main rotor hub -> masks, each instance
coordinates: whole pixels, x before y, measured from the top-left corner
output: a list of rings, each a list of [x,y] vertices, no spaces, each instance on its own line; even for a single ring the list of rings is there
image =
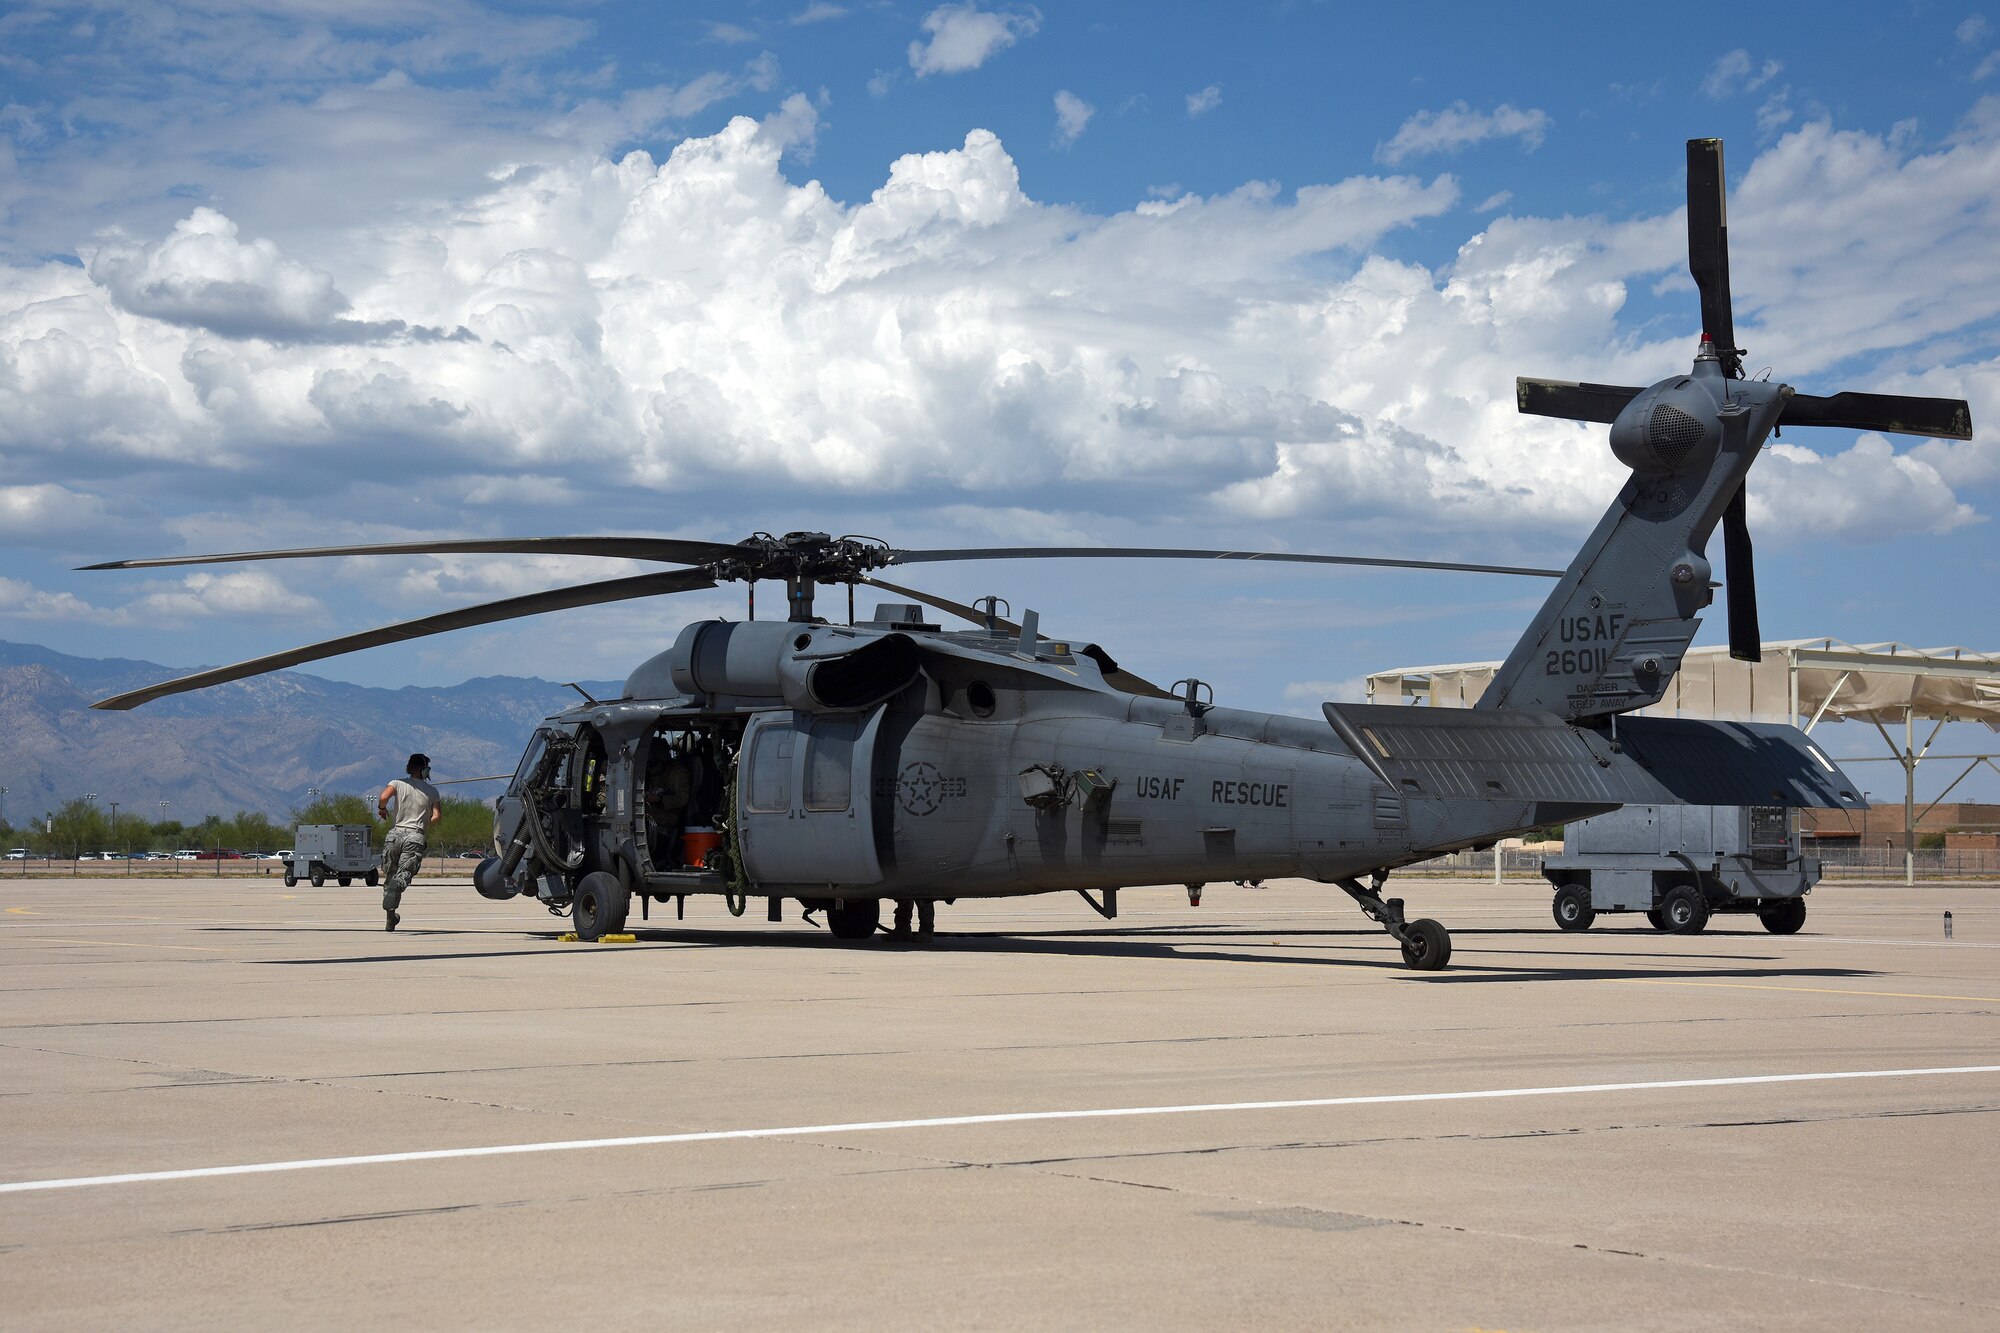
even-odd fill
[[[761,532],[739,543],[734,554],[704,567],[717,581],[750,581],[781,578],[789,583],[851,583],[872,570],[892,564],[892,554],[887,544],[874,538],[850,536],[833,537],[826,533],[799,531],[777,537]]]

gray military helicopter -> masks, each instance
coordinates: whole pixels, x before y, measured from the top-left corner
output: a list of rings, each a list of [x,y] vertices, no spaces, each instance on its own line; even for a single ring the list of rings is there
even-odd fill
[[[1744,375],[1731,315],[1720,140],[1688,143],[1689,247],[1705,328],[1692,368],[1644,389],[1533,379],[1516,383],[1521,411],[1611,424],[1610,448],[1632,474],[1566,571],[1314,554],[1141,548],[899,549],[869,538],[801,531],[728,543],[641,537],[552,537],[414,542],[117,561],[87,568],[137,568],[279,558],[425,553],[602,555],[683,566],[463,608],[178,678],[98,702],[109,710],[365,648],[550,611],[750,582],[751,620],[698,622],[630,674],[618,699],[584,701],[544,721],[497,805],[493,849],[474,877],[486,898],[534,897],[590,939],[624,928],[630,906],[720,894],[738,916],[759,896],[773,921],[794,898],[845,941],[876,932],[884,899],[938,901],[1074,891],[1112,918],[1121,886],[1242,881],[1297,875],[1339,886],[1398,943],[1410,968],[1442,969],[1452,950],[1448,931],[1382,894],[1395,867],[1638,801],[1859,808],[1857,786],[1795,727],[1623,716],[1661,699],[1714,595],[1706,542],[1722,525],[1732,653],[1755,661],[1759,642],[1743,482],[1767,436],[1784,425],[1827,425],[1969,439],[1965,402],[1849,393],[1821,399]],[[1125,670],[1099,645],[1043,636],[1034,611],[1007,620],[996,597],[971,607],[879,579],[877,571],[927,562],[1029,558],[1282,561],[1552,576],[1559,580],[1475,710],[1325,704],[1321,722],[1218,707],[1199,680],[1163,689]],[[754,619],[755,581],[786,582],[787,619]],[[849,624],[816,614],[816,591],[845,585]],[[905,598],[854,620],[857,584]],[[973,625],[949,632],[924,617],[928,606]]]

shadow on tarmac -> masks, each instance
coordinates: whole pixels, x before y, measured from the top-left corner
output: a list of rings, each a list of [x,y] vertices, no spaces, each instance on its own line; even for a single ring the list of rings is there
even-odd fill
[[[972,954],[1175,961],[1205,961],[1408,972],[1393,941],[1377,929],[1285,931],[1217,927],[1195,931],[1163,926],[1056,931],[943,933],[926,945],[894,941],[885,935],[858,942],[837,942],[824,935],[786,931],[628,926],[638,943],[698,949],[835,949],[905,953]],[[1440,973],[1409,973],[1413,980],[1463,982],[1592,981],[1670,977],[1763,980],[1778,978],[1853,979],[1882,975],[1867,969],[1784,966],[1781,957],[1745,958],[1682,951],[1594,953],[1567,966],[1548,959],[1566,956],[1551,948],[1482,949],[1483,958],[1501,954],[1545,960],[1530,965],[1466,960]],[[568,945],[564,947],[263,960],[278,967],[572,956],[576,950],[632,948],[636,945]],[[1275,933],[1289,942],[1271,941],[1267,949],[1295,948],[1298,937],[1327,937],[1341,943],[1303,946],[1325,950],[1353,943],[1382,949],[1381,957],[1327,956],[1241,951],[1226,944],[1269,939]],[[1554,943],[1555,931],[1491,929],[1456,930],[1453,937],[1507,938]],[[1661,938],[1648,929],[1631,932],[1636,938]],[[525,937],[555,945],[554,936],[536,934]],[[1607,960],[1633,960],[1629,966],[1605,965]]]

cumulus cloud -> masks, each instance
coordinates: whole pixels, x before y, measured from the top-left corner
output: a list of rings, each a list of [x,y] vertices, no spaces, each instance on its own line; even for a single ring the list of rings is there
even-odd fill
[[[269,616],[320,617],[325,611],[315,599],[290,591],[278,577],[266,571],[253,569],[223,573],[199,572],[184,576],[179,587],[147,593],[116,613],[118,623],[133,624],[163,617],[198,618],[244,618]]]
[[[1552,121],[1546,112],[1536,109],[1519,109],[1502,102],[1490,112],[1476,112],[1463,100],[1441,110],[1419,112],[1404,122],[1392,138],[1376,147],[1375,159],[1394,166],[1413,156],[1435,153],[1451,153],[1488,139],[1517,138],[1530,150],[1539,147]]]
[[[1737,48],[1718,58],[1703,80],[1702,91],[1706,96],[1718,100],[1754,91],[1771,82],[1783,69],[1782,61],[1767,59],[1760,66],[1745,49]]]
[[[1751,523],[1756,533],[1831,536],[1854,542],[1878,542],[1907,532],[1946,533],[1980,520],[1972,507],[1960,502],[1932,464],[1913,454],[1898,454],[1884,437],[1870,432],[1843,453],[1825,455],[1784,442],[1771,444],[1750,483]],[[1896,514],[1894,526],[1883,524],[1884,512]]]
[[[1677,212],[1624,219],[1491,216],[1437,267],[1371,253],[1387,233],[1449,215],[1463,201],[1450,177],[1366,176],[1286,192],[1267,182],[1096,214],[1034,200],[998,137],[975,130],[956,148],[898,158],[869,198],[848,204],[782,170],[818,112],[801,94],[761,122],[743,117],[666,155],[583,156],[506,172],[476,199],[321,242],[260,246],[212,218],[122,246],[117,264],[0,266],[0,443],[10,487],[59,486],[87,456],[109,476],[150,468],[227,479],[232,496],[323,492],[364,523],[459,528],[467,513],[423,508],[426,496],[535,514],[589,496],[658,528],[713,523],[730,540],[745,521],[817,525],[828,506],[907,506],[926,520],[962,502],[1014,516],[1099,506],[1134,527],[1323,536],[1339,550],[1368,522],[1402,550],[1516,548],[1589,523],[1619,480],[1599,427],[1519,416],[1510,389],[1520,372],[1642,384],[1685,364],[1697,316],[1629,324],[1631,285],[1684,287],[1684,223]],[[1897,387],[1866,375],[1878,352],[1938,347],[1914,392],[1991,394],[1976,330],[2000,313],[2000,249],[1976,243],[1992,227],[2000,136],[1976,126],[1931,153],[1821,126],[1798,129],[1742,167],[1731,213],[1739,340],[1807,392]],[[1772,470],[1812,494],[1897,495],[1872,518],[1881,531],[1943,531],[1970,516],[1955,488],[1988,486],[1992,453],[1874,444],[1816,462],[1774,453]],[[470,336],[383,344],[230,339],[243,312],[295,328],[385,314]],[[14,503],[60,509],[66,496],[38,490]],[[1102,534],[1103,518],[1063,521]]]
[[[0,486],[0,545],[35,545],[55,540],[78,537],[100,529],[108,514],[102,498],[48,482],[34,485]]]
[[[45,592],[22,580],[0,577],[0,618],[40,621],[103,621],[106,613],[71,594]]]
[[[292,592],[274,575],[259,569],[228,573],[196,572],[176,582],[158,582],[120,607],[99,606],[67,592],[48,592],[21,580],[0,578],[0,618],[46,621],[66,621],[106,626],[154,628],[199,619],[249,619],[277,615],[299,618],[323,619],[324,609],[317,600]]]
[[[1190,118],[1198,117],[1219,106],[1222,100],[1222,90],[1219,85],[1211,84],[1196,92],[1187,95],[1185,99],[1186,112]]]
[[[945,4],[931,11],[920,23],[928,39],[910,42],[907,53],[910,66],[919,77],[942,73],[958,73],[980,68],[988,59],[1039,30],[1040,12],[1031,6],[994,10],[981,10],[975,0],[966,0],[962,3]]]
[[[1096,111],[1095,106],[1066,90],[1059,90],[1054,97],[1054,104],[1057,115],[1057,142],[1066,145],[1072,143],[1081,136]]]
[[[220,212],[204,207],[196,209],[161,241],[150,245],[111,241],[87,256],[90,275],[127,311],[174,323],[214,330],[228,336],[294,336],[321,332],[350,308],[350,302],[336,290],[330,275],[285,258],[270,239],[239,241],[237,226]]]

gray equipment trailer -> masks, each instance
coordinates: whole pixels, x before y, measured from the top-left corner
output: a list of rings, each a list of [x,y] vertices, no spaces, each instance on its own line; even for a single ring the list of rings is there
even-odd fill
[[[379,882],[379,861],[371,846],[370,827],[362,824],[299,825],[296,830],[293,853],[286,866],[284,880],[287,887],[295,885],[300,878],[307,878],[316,887],[322,886],[329,876],[345,887],[358,877],[371,887]]]
[[[1656,929],[1679,934],[1701,931],[1715,912],[1755,912],[1767,930],[1777,934],[1793,934],[1804,924],[1806,895],[1821,876],[1820,861],[1802,854],[1796,815],[1785,807],[1634,804],[1567,825],[1564,853],[1543,859],[1542,873],[1556,889],[1552,911],[1561,930],[1585,930],[1601,913],[1643,911]]]

